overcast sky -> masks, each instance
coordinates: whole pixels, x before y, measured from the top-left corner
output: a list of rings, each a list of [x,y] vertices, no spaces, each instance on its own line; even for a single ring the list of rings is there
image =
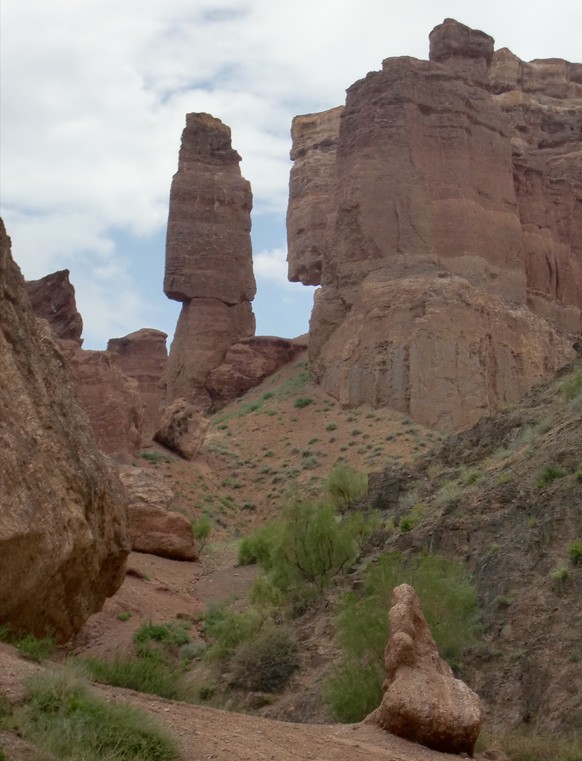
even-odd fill
[[[118,337],[143,327],[156,327],[172,334],[180,305],[165,298],[162,287],[168,196],[172,175],[176,171],[180,138],[187,112],[210,112],[232,128],[233,145],[243,158],[242,173],[251,182],[254,196],[253,239],[258,294],[254,303],[258,333],[291,336],[307,331],[313,289],[286,283],[285,218],[289,169],[290,126],[293,115],[326,109],[344,103],[345,89],[390,56],[405,55],[428,58],[428,32],[448,16],[493,35],[497,48],[506,46],[523,59],[555,57],[582,62],[582,4],[581,0],[522,1],[418,0],[408,3],[383,0],[49,0],[2,0],[0,7],[0,210],[13,241],[13,255],[29,280],[68,267],[84,322],[85,348],[104,348],[108,337]]]

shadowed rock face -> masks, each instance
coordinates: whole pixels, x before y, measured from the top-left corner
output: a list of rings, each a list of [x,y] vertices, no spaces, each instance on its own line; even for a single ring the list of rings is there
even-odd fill
[[[135,380],[138,384],[139,392],[144,404],[143,435],[144,440],[151,439],[159,423],[161,414],[160,409],[165,398],[165,373],[167,364],[166,333],[150,328],[144,328],[123,337],[110,339],[107,345],[107,350],[118,355],[120,368],[126,376]]]
[[[288,224],[289,278],[323,286],[317,291],[310,327],[310,361],[315,378],[346,406],[364,402],[395,407],[414,416],[419,422],[449,430],[468,425],[516,397],[572,357],[571,340],[580,331],[582,217],[580,66],[560,61],[522,63],[507,51],[493,52],[493,38],[449,19],[430,33],[431,61],[394,57],[348,89],[345,108],[294,119]],[[454,305],[454,323],[430,317],[446,309],[446,300]],[[454,340],[447,350],[451,328]]]
[[[48,275],[38,280],[26,282],[26,289],[36,316],[46,319],[49,323],[56,337],[62,339],[73,341],[80,346],[82,342],[83,321],[76,305],[75,290],[69,279],[70,271],[65,269]]]
[[[20,271],[11,258],[10,241],[0,220],[0,432],[0,501],[2,513],[0,524],[0,622],[37,635],[53,634],[60,640],[66,640],[116,591],[122,582],[129,545],[126,532],[126,502],[118,475],[96,446],[88,421],[77,400],[64,358],[46,322],[35,319]]]
[[[249,183],[241,177],[239,165],[240,157],[231,145],[230,129],[219,120],[207,114],[188,114],[180,151],[178,171],[172,180],[167,237],[164,291],[168,297],[184,302],[170,353],[167,376],[167,401],[181,397],[208,411],[211,405],[205,386],[207,374],[220,364],[230,346],[239,340],[254,335],[255,323],[251,303],[256,291],[252,265],[252,252],[250,240],[252,196]]]

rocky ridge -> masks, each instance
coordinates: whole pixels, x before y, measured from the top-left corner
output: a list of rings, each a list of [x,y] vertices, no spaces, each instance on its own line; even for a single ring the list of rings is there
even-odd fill
[[[516,402],[525,390],[572,358],[571,340],[580,332],[580,260],[582,204],[580,123],[582,108],[580,84],[582,65],[558,61],[524,63],[505,50],[494,53],[492,37],[449,19],[432,31],[429,62],[406,57],[385,59],[381,71],[372,72],[348,89],[345,107],[294,119],[288,222],[289,279],[318,285],[310,326],[310,362],[315,378],[344,405],[388,405],[413,416],[418,422],[451,431],[468,425],[506,403]]]

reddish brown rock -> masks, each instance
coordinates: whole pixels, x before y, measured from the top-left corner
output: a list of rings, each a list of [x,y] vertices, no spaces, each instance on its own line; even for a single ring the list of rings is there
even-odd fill
[[[490,36],[448,19],[431,33],[431,61],[394,57],[348,89],[345,107],[332,120],[329,111],[295,119],[288,225],[290,278],[323,285],[316,295],[310,326],[309,358],[314,377],[345,404],[393,404],[422,423],[448,429],[465,426],[504,403],[507,389],[513,386],[521,393],[571,357],[571,341],[579,334],[582,285],[582,185],[579,90],[582,79],[579,66],[556,61],[522,64],[506,53],[496,56]],[[427,329],[422,317],[444,294],[438,279],[445,274],[464,279],[450,291],[455,313],[454,344],[445,352],[450,321],[438,319],[430,329],[431,343],[420,353],[411,347]],[[395,309],[387,310],[388,298],[396,300],[413,335],[399,329]],[[413,302],[406,306],[397,292],[400,278]],[[465,299],[477,288],[479,310]],[[536,351],[531,340],[537,329],[543,337]],[[504,332],[490,341],[491,325]],[[523,306],[542,319],[532,321]],[[320,145],[327,146],[323,162]]]
[[[159,424],[161,414],[160,410],[165,400],[165,374],[167,367],[166,333],[154,329],[144,328],[121,338],[114,338],[109,340],[107,346],[108,350],[118,355],[120,368],[126,376],[137,381],[139,392],[144,404],[143,435],[144,440],[151,439]]]
[[[206,388],[211,400],[213,409],[219,409],[233,399],[240,397],[293,359],[306,348],[306,343],[299,342],[276,337],[256,336],[232,345],[228,350],[221,364],[209,373],[206,380]]]
[[[0,221],[0,433],[0,501],[2,508],[0,527],[0,622],[39,636],[51,634],[62,640],[68,639],[119,587],[123,579],[129,545],[126,532],[126,503],[119,477],[107,459],[98,450],[86,417],[79,404],[63,357],[47,323],[34,317],[22,277],[10,254],[10,241]]]
[[[83,321],[76,305],[75,290],[69,279],[70,272],[66,269],[48,275],[38,280],[26,281],[26,289],[36,316],[47,320],[57,338],[73,341],[80,346],[82,342]]]
[[[413,587],[403,584],[394,589],[389,617],[390,637],[384,656],[387,676],[383,685],[384,695],[380,706],[365,719],[396,735],[444,753],[466,753],[472,756],[481,727],[481,710],[479,697],[462,681],[454,678],[451,668],[440,658]]]
[[[89,419],[99,445],[103,451],[109,454],[127,455],[133,453],[141,446],[144,404],[140,395],[137,381],[127,377],[121,370],[118,357],[115,353],[106,351],[86,351],[75,347],[71,343],[62,346],[67,358],[76,391],[84,411]]]
[[[133,550],[178,560],[197,561],[198,556],[191,522],[181,514],[168,509],[174,498],[173,490],[162,480],[144,469],[133,468],[122,471],[121,476],[128,498],[129,531]]]
[[[167,379],[167,397],[169,401],[182,397],[208,410],[209,400],[205,385],[208,373],[220,364],[231,345],[254,334],[255,324],[251,306],[256,290],[252,264],[252,252],[250,240],[252,196],[249,183],[240,175],[240,157],[232,147],[230,129],[219,120],[207,114],[187,114],[181,145],[178,170],[172,181],[167,235],[164,289],[167,296],[184,303],[170,352]]]
[[[192,460],[198,453],[202,447],[209,422],[199,411],[195,406],[183,399],[176,399],[164,409],[160,425],[154,436],[154,440],[188,460]]]

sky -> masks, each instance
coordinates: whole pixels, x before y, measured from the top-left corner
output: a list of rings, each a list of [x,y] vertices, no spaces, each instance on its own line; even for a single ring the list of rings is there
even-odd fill
[[[582,63],[582,3],[578,0],[528,0],[476,2],[469,0],[417,0],[407,3],[383,0],[2,0],[0,7],[0,210],[13,244],[13,255],[28,280],[68,267],[84,323],[85,348],[104,349],[109,338],[121,336],[147,326],[173,333],[181,304],[166,299],[162,290],[168,198],[187,112],[209,112],[231,127],[233,146],[242,157],[241,172],[252,184],[254,200],[252,237],[258,293],[253,305],[257,320],[257,334],[292,337],[307,331],[314,289],[287,282],[285,218],[289,175],[290,125],[294,115],[324,110],[344,103],[346,88],[391,56],[428,57],[428,33],[447,16],[494,36],[497,48],[508,47],[522,59],[559,57]]]

